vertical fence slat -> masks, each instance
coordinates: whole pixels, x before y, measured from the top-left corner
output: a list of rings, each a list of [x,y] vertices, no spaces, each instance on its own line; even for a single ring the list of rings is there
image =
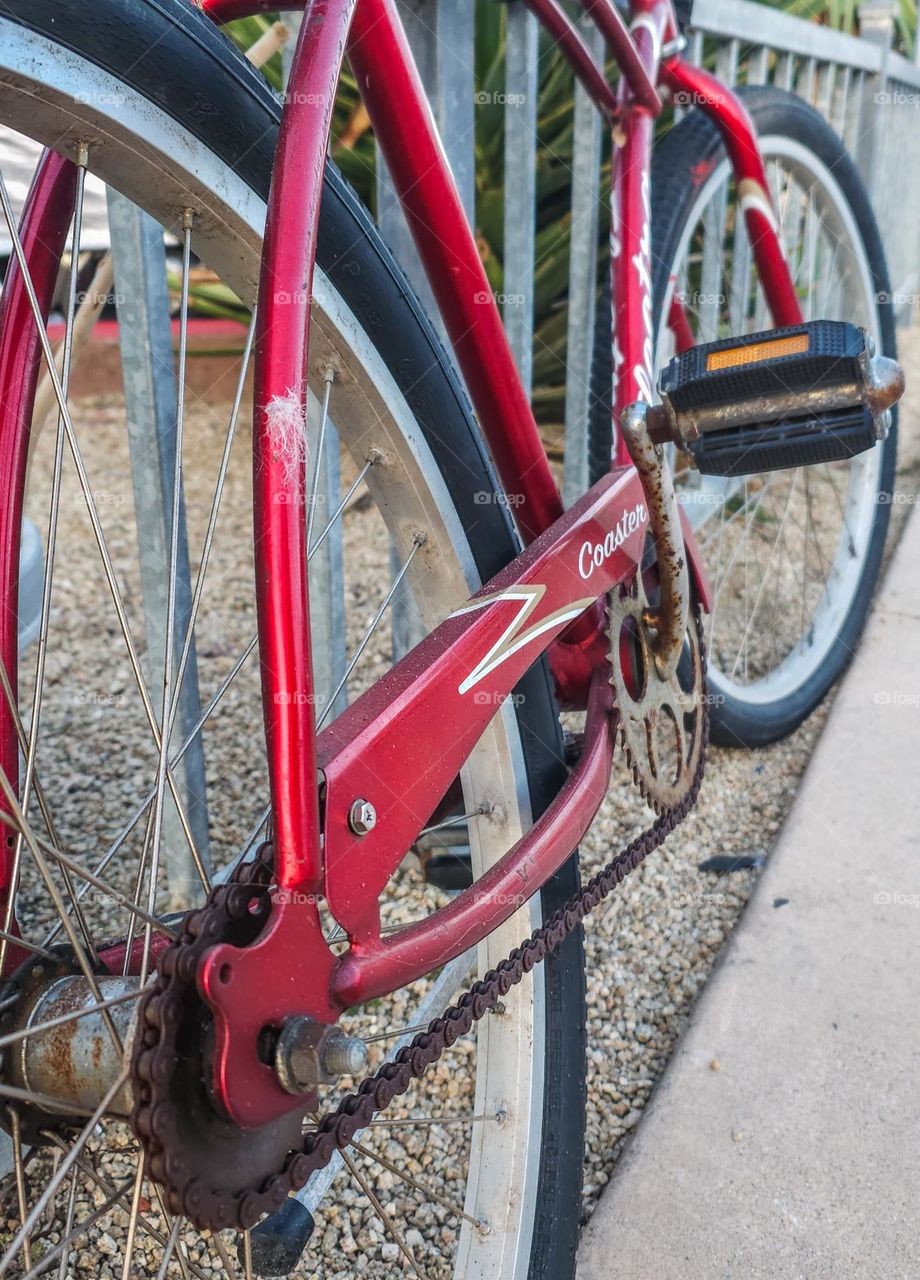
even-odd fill
[[[436,45],[437,61],[437,116],[442,140],[467,216],[473,221],[475,206],[475,69],[474,0],[440,0],[437,13]]]
[[[750,60],[748,66],[747,82],[752,85],[763,85],[767,83],[768,75],[769,49],[764,46],[755,51]]]
[[[796,86],[796,92],[810,104],[814,103],[816,72],[816,61],[815,57],[808,57],[804,62],[800,70]]]
[[[565,504],[570,506],[588,488],[588,426],[597,288],[597,257],[602,121],[589,96],[579,82],[575,90],[569,283],[567,355],[565,401],[565,450],[563,492]],[[583,22],[583,34],[599,60],[604,54],[603,40],[593,23]]]
[[[739,49],[739,40],[732,38],[719,47],[716,59],[716,71],[717,77],[730,87],[735,85],[737,80]]]
[[[848,66],[839,67],[840,73],[837,77],[835,83],[831,123],[840,136],[845,139],[848,116],[849,99],[852,76],[852,69]]]
[[[507,6],[506,71],[505,84],[508,100],[505,113],[503,290],[505,297],[503,312],[506,331],[524,387],[530,393],[532,380],[533,312],[533,277],[535,262],[536,131],[538,80],[538,23],[519,0],[510,0]]]
[[[147,646],[148,677],[152,690],[162,683],[166,646],[166,615],[176,450],[176,392],[163,234],[160,225],[122,195],[109,188],[107,200],[119,326],[121,356]],[[207,798],[203,744],[199,733],[176,770],[179,791],[195,844],[206,868],[209,855]],[[192,858],[172,798],[166,797],[163,825],[163,859],[172,907],[190,906],[199,885]],[[180,493],[173,671],[181,656],[192,600],[184,499]],[[192,644],[182,686],[174,738],[176,744],[184,742],[201,715],[196,654]]]
[[[792,81],[795,69],[792,53],[778,53],[776,59],[776,68],[773,74],[773,83],[780,89],[792,89]]]

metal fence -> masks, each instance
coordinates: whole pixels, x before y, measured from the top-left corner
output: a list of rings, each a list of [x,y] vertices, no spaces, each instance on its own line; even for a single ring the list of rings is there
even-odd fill
[[[718,76],[730,84],[772,84],[795,92],[816,108],[833,126],[856,161],[873,202],[886,248],[895,302],[900,320],[908,319],[920,285],[920,225],[913,215],[920,189],[920,69],[892,49],[894,9],[883,2],[860,7],[862,36],[857,38],[806,22],[751,0],[696,0],[693,8],[689,55],[695,63],[714,57]]]

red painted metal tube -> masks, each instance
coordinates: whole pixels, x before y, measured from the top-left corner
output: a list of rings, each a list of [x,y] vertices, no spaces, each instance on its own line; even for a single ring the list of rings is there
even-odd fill
[[[255,349],[253,470],[256,579],[263,699],[273,814],[273,839],[278,879],[283,889],[319,888],[321,877],[318,803],[315,784],[315,740],[304,517],[309,309],[325,161],[336,87],[355,0],[312,0],[306,10],[291,71],[290,92],[283,111],[270,190],[260,278]]]
[[[445,325],[506,493],[516,501],[513,509],[522,537],[527,543],[550,526],[564,510],[473,236],[444,156],[432,115],[403,31],[393,0],[359,0],[348,46],[349,59]]]
[[[39,332],[16,258],[11,257],[0,301],[0,493],[4,496],[0,512],[0,591],[5,606],[0,613],[0,655],[15,696],[18,666],[18,594],[22,507],[33,404],[42,358]],[[42,316],[46,323],[74,206],[76,169],[70,161],[47,150],[38,163],[18,228]],[[0,765],[15,787],[19,777],[19,747],[14,719],[4,697],[0,697]],[[7,902],[15,887],[11,884],[13,837],[0,837],[0,919],[5,915]],[[27,957],[22,948],[7,946],[4,969],[8,971]],[[11,931],[15,932],[15,920],[10,921]]]
[[[687,94],[719,129],[735,173],[738,194],[760,279],[775,325],[782,326],[801,323],[803,316],[791,273],[782,248],[781,232],[770,194],[764,165],[752,119],[739,97],[713,75],[676,57],[667,60],[661,67],[661,77],[671,90]]]
[[[611,120],[619,114],[620,106],[616,93],[608,80],[603,67],[599,66],[577,28],[556,0],[523,0],[526,6],[549,34],[570,65],[598,108]]]
[[[612,0],[580,0],[583,7],[599,29],[609,49],[619,66],[634,102],[654,117],[661,113],[662,105],[656,85],[656,77],[650,70],[630,29]],[[655,55],[656,63],[660,42]]]
[[[435,916],[370,945],[355,943],[334,969],[332,981],[334,999],[344,1007],[371,999],[413,981],[458,956],[502,924],[541,887],[575,849],[592,822],[608,788],[614,748],[611,689],[605,667],[595,669],[589,701],[583,755],[553,802],[536,823],[495,865]]]
[[[650,405],[654,399],[654,326],[651,263],[651,164],[654,124],[651,113],[633,110],[624,121],[622,131],[613,152],[611,207],[611,283],[613,302],[613,463],[626,466],[630,458],[618,430],[619,418],[628,405],[640,400]],[[659,51],[670,13],[668,0],[648,0],[635,6],[634,28],[636,52],[650,80],[657,81]]]

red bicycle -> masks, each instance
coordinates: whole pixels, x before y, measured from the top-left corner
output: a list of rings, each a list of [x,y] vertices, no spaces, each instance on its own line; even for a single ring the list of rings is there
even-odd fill
[[[613,88],[558,0],[526,0],[612,127],[612,345],[602,324],[592,425],[593,487],[565,511],[466,221],[392,0],[320,0],[287,6],[256,0],[7,0],[0,15],[3,122],[46,146],[17,227],[10,193],[0,184],[12,255],[0,309],[1,618],[0,783],[8,835],[2,852],[2,1120],[10,1136],[2,1275],[66,1274],[97,1246],[129,1274],[292,1273],[308,1240],[303,1274],[346,1275],[393,1260],[427,1275],[558,1278],[573,1273],[584,1132],[584,986],[581,922],[683,819],[699,793],[709,721],[720,741],[757,745],[789,731],[816,705],[846,663],[864,621],[883,547],[896,450],[892,409],[901,385],[882,247],[866,195],[839,139],[805,102],[777,89],[735,93],[681,58],[683,40],[669,0],[634,0],[628,21],[610,0],[582,0],[622,72]],[[130,475],[117,396],[70,397],[84,193],[99,177],[155,217],[183,246],[175,297],[180,371],[162,669],[149,670],[128,530]],[[346,56],[403,206],[468,393],[364,209],[326,157],[336,87]],[[195,255],[254,310],[228,425],[187,349]],[[605,796],[618,739],[655,822],[582,886],[573,853]],[[306,9],[283,108],[217,24],[279,6]],[[308,567],[340,522],[347,656],[331,689],[313,678],[322,609],[310,621]],[[16,596],[23,512],[35,511],[48,530],[38,658],[19,656]],[[468,843],[471,884],[447,898],[410,851],[451,828]],[[206,859],[176,769],[204,733],[211,860]],[[170,915],[163,872],[168,844],[186,846],[201,881],[195,910]],[[427,635],[397,661],[382,621],[397,589],[409,592]],[[178,696],[193,647],[213,690],[197,725],[176,736]],[[180,617],[175,581],[183,500],[197,574],[190,608]],[[58,430],[30,434],[39,375],[50,366]],[[252,478],[235,448],[253,352]],[[691,109],[652,152],[656,121],[671,96]],[[318,477],[324,462],[343,472],[325,511]],[[47,324],[55,308],[64,315],[63,349],[55,365]],[[582,731],[563,740],[559,708],[585,714]],[[327,1195],[332,1207],[315,1236],[312,1213]]]

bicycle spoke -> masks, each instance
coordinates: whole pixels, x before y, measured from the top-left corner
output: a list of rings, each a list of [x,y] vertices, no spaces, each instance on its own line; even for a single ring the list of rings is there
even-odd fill
[[[317,503],[318,492],[322,471],[322,464],[329,418],[329,407],[334,376],[330,369],[324,376],[324,389],[316,452],[307,511],[306,545],[309,549],[312,545],[312,535]]]
[[[333,514],[319,535],[315,543],[309,546],[307,557],[308,563],[319,550],[339,518],[345,510],[352,497],[370,470],[379,460],[377,454],[372,454],[363,465]]]
[[[397,1229],[367,1180],[359,1170],[354,1160],[343,1150],[342,1155],[346,1166],[371,1204],[384,1226],[415,1274],[422,1280],[425,1280],[417,1264],[402,1235]]]
[[[86,1218],[82,1220],[69,1239],[65,1239],[52,1247],[31,1270],[21,1276],[18,1280],[35,1280],[49,1268],[60,1255],[64,1258],[62,1265],[65,1269],[70,1247],[76,1239],[87,1233],[92,1226],[107,1215],[117,1204],[124,1193],[124,1190],[115,1190],[107,1199]],[[130,1179],[124,1186],[131,1187]]]
[[[178,1240],[179,1231],[181,1224],[181,1220],[177,1217],[174,1222],[165,1246],[164,1252],[160,1267],[157,1273],[157,1280],[165,1280],[170,1262]]]
[[[415,556],[424,543],[424,536],[418,535],[414,540],[412,549],[399,571],[394,577],[390,587],[374,616],[369,627],[349,661],[345,672],[331,696],[325,709],[317,720],[317,729],[322,727],[335,705],[337,697],[344,687],[393,599]]]
[[[124,1251],[124,1259],[122,1280],[130,1280],[131,1276],[136,1232],[144,1179],[144,1158],[139,1152],[129,1214],[127,1236]]]
[[[80,942],[69,916],[66,912],[63,901],[50,873],[48,865],[39,847],[39,842],[25,819],[13,788],[4,771],[0,768],[0,784],[12,817],[27,845],[66,932],[76,960],[97,1002],[103,1004],[94,968]],[[120,1053],[122,1048],[119,1035],[109,1012],[105,1010],[102,1016],[116,1049]],[[0,814],[5,819],[8,815]]]
[[[467,1221],[477,1229],[481,1229],[484,1225],[481,1221],[467,1214],[462,1206],[448,1199],[430,1187],[423,1185],[381,1154],[371,1150],[353,1139],[351,1145],[353,1149],[395,1175],[407,1185],[418,1191],[427,1199],[442,1206],[456,1217]]]
[[[147,721],[156,749],[160,751],[160,730],[140,664],[111,555],[103,533],[97,506],[89,482],[88,476],[45,327],[42,322],[41,311],[13,214],[8,192],[3,176],[0,171],[0,203],[27,294],[49,375],[53,386],[71,455],[74,463],[115,610]],[[208,886],[208,879],[187,820],[178,787],[171,770],[167,770],[166,780],[199,875],[203,885]]]
[[[76,1161],[109,1106],[128,1078],[129,1072],[125,1068],[110,1087],[64,1157],[57,1171],[49,1180],[44,1190],[0,1260],[0,1276],[5,1275],[20,1249],[23,1241],[28,1235]]]
[[[10,1119],[19,1219],[23,1231],[22,1252],[24,1263],[27,1269],[31,1267],[31,1240],[25,1229],[27,1218],[27,1205],[19,1112],[10,1106],[7,1110]]]
[[[202,597],[228,469],[254,340],[257,309],[253,308],[249,326],[228,427],[210,509],[208,522],[187,625],[174,683],[174,693],[169,713],[168,724],[170,738],[178,711],[181,691],[189,658]],[[170,767],[175,768],[177,760],[170,760]],[[192,743],[188,741],[183,748],[183,752]],[[189,738],[197,737],[197,728]]]
[[[75,1213],[78,1184],[75,1170],[71,1177],[71,1182],[65,1217],[64,1227],[60,1244],[61,1255],[58,1280],[66,1280],[66,1276],[70,1250],[66,1245],[73,1231],[73,1225]]]
[[[207,705],[187,738],[170,762],[170,771],[175,768],[223,697],[249,657],[257,647],[258,637],[254,636]],[[155,787],[137,808],[110,845],[94,869],[96,875],[108,867],[122,847],[137,823],[152,807],[157,796]],[[56,925],[45,941],[48,946],[61,927]],[[92,886],[93,882],[81,869],[80,873]],[[77,894],[81,898],[89,887]],[[144,919],[143,913],[137,911],[139,918]]]
[[[126,909],[141,921],[150,925],[172,939],[177,936],[176,930],[165,923],[161,917],[150,914],[115,888],[101,880],[98,876],[84,868],[71,857],[30,831],[27,840],[31,839],[35,846],[46,853],[63,867]],[[14,829],[20,829],[15,814],[0,813],[0,821]],[[67,932],[69,918],[62,911],[59,923]],[[0,770],[0,786],[7,795],[5,775]]]

